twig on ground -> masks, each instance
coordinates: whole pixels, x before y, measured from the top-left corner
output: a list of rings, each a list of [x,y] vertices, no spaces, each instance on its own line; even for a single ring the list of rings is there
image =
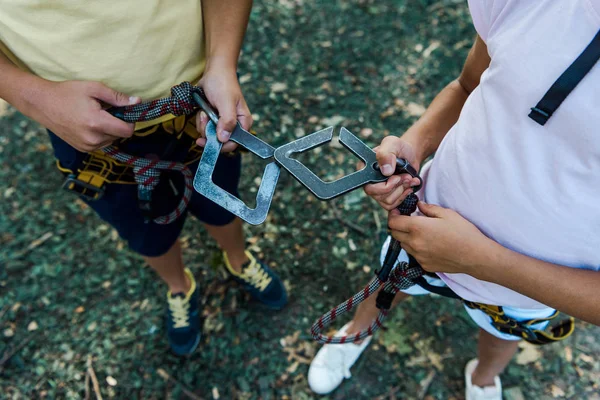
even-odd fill
[[[421,389],[417,398],[420,400],[424,399],[431,384],[436,375],[435,369],[434,371],[433,369],[421,383]]]
[[[203,398],[195,394],[189,390],[180,382],[174,378],[163,369],[159,368],[155,371],[165,380],[170,381],[180,386],[181,389],[184,394],[190,398],[194,400],[203,400]]]
[[[85,379],[85,400],[90,400],[90,386],[89,388],[90,380],[90,375],[86,368]]]
[[[87,372],[91,379],[96,397],[97,400],[102,400],[102,396],[100,391],[99,384],[92,365],[92,359],[91,355],[88,355],[87,364]]]
[[[336,220],[359,233],[363,235],[364,236],[368,236],[366,230],[356,224],[353,223],[346,218],[342,217],[338,208],[338,205],[334,203],[332,207],[330,207],[333,213]]]
[[[33,336],[31,335],[24,339],[17,345],[9,350],[5,350],[7,351],[2,355],[2,357],[0,360],[0,373],[2,372],[6,363],[19,351],[31,340]]]

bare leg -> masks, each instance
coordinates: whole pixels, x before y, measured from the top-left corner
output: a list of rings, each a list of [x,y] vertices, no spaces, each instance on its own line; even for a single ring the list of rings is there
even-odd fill
[[[376,306],[376,299],[378,291],[371,296],[358,306],[354,317],[347,329],[347,334],[352,334],[368,328],[376,318],[380,311]],[[391,308],[395,307],[400,302],[410,296],[402,292],[398,292],[395,297]]]
[[[231,223],[223,226],[205,225],[208,232],[217,242],[223,251],[225,251],[232,267],[237,272],[241,272],[242,265],[248,261],[245,252],[245,239],[242,222],[239,218],[235,218]]]
[[[518,341],[508,341],[497,338],[484,330],[480,328],[478,347],[478,364],[472,375],[472,383],[480,387],[490,386],[494,386],[494,377],[501,374],[515,354],[518,348]]]
[[[187,293],[191,287],[191,283],[187,278],[184,271],[184,266],[181,253],[180,241],[179,243],[178,239],[168,252],[163,255],[156,257],[144,257],[145,260],[168,286],[171,293]]]

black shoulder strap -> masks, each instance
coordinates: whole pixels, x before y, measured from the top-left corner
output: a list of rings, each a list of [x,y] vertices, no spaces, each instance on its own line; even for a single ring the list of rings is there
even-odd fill
[[[587,47],[580,55],[555,82],[536,106],[532,108],[529,117],[541,125],[544,125],[565,99],[592,68],[600,58],[600,30]]]

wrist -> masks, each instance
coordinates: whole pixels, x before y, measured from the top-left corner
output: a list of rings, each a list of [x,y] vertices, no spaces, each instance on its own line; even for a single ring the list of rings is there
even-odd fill
[[[480,280],[496,283],[501,274],[508,271],[508,267],[513,263],[505,261],[510,257],[512,252],[488,237],[484,237],[481,243],[473,249],[474,256],[471,262],[466,265],[463,272]]]
[[[39,103],[43,98],[48,86],[51,82],[29,73],[20,70],[7,79],[11,79],[11,84],[6,87],[5,99],[23,114],[35,119]]]
[[[409,143],[414,152],[415,158],[415,163],[414,167],[420,169],[420,167],[424,161],[430,154],[424,141],[414,130],[409,130],[400,138],[405,142]]]
[[[204,74],[213,73],[232,75],[237,76],[237,58],[235,58],[224,56],[212,56],[207,59],[207,61]]]

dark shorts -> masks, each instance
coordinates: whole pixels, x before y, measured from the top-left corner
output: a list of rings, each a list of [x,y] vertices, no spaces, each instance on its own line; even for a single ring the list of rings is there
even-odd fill
[[[101,218],[116,229],[132,250],[144,256],[153,257],[162,255],[168,251],[179,237],[188,212],[204,223],[216,226],[226,225],[233,221],[235,216],[216,204],[194,191],[186,212],[174,222],[164,225],[160,225],[153,222],[145,222],[144,215],[138,205],[137,184],[107,184],[103,196],[97,200],[89,200],[81,197]],[[165,171],[161,176],[160,182],[153,192],[153,212],[159,215],[168,214],[176,208],[183,192],[184,182],[182,174],[176,171]],[[238,186],[241,170],[241,154],[234,155],[222,155],[219,159],[213,174],[213,181],[219,186],[238,197]],[[151,136],[133,139],[123,150],[135,155],[160,154],[173,139],[172,135],[155,132]],[[55,155],[62,167],[71,170],[76,170],[86,154],[78,151],[49,131]],[[168,160],[179,161],[185,157],[187,149],[178,149]],[[188,165],[194,174],[200,162],[197,161]]]

